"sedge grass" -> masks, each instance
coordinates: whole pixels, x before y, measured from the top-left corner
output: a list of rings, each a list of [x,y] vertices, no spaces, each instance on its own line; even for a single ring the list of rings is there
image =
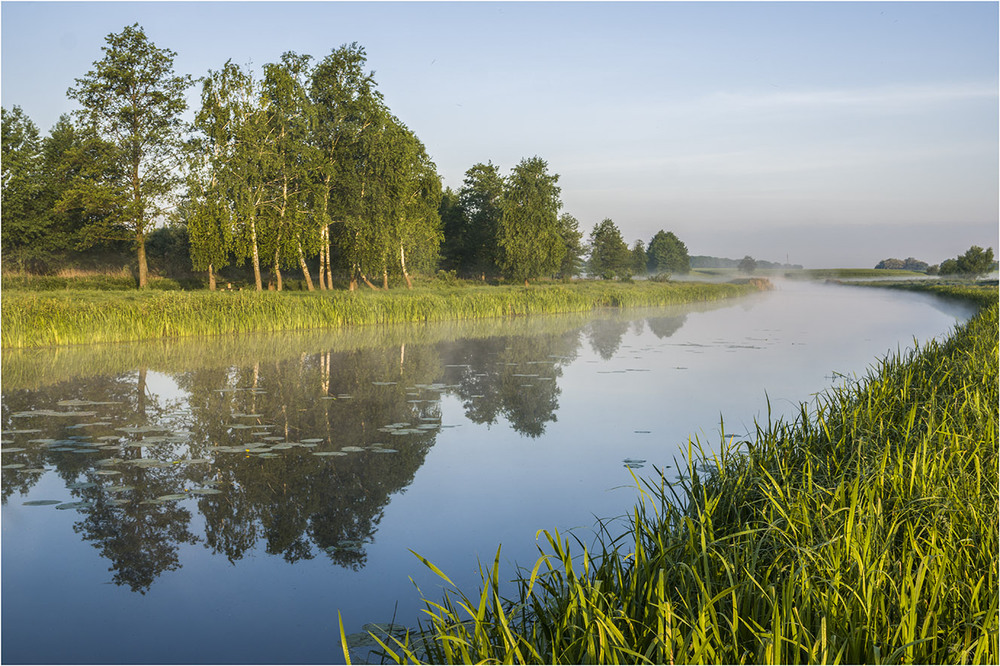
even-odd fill
[[[482,589],[471,596],[453,588],[441,601],[426,600],[426,617],[418,631],[377,637],[385,657],[398,662],[467,663],[998,663],[998,432],[998,311],[995,289],[988,306],[946,340],[880,360],[860,382],[821,394],[813,410],[804,405],[797,420],[760,425],[751,441],[726,443],[714,454],[692,442],[679,479],[644,480],[628,531],[616,537],[604,526],[591,545],[555,532],[544,532],[546,545],[532,570],[519,572],[513,596],[502,595],[498,556],[482,573]]]
[[[297,330],[361,325],[491,318],[538,314],[584,312],[603,307],[620,308],[667,305],[718,300],[738,296],[767,288],[768,284],[648,283],[617,284],[584,282],[579,284],[520,287],[439,287],[387,292],[183,292],[179,291],[129,292],[74,291],[58,292],[11,291],[3,294],[1,339],[3,349],[108,342],[119,342],[200,335]]]

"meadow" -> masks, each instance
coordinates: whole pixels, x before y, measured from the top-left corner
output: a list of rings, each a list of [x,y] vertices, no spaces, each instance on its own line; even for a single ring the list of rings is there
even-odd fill
[[[755,279],[729,283],[649,282],[618,283],[594,281],[517,286],[422,285],[412,290],[296,292],[138,290],[18,288],[14,282],[5,284],[0,345],[6,349],[254,332],[269,332],[377,324],[494,318],[540,314],[584,312],[599,308],[645,307],[718,300],[740,296],[771,287],[767,280]]]
[[[425,599],[427,615],[418,631],[376,626],[370,633],[386,657],[398,663],[998,663],[998,423],[998,312],[996,288],[947,287],[936,291],[977,302],[983,309],[948,338],[878,360],[864,378],[820,394],[813,406],[803,404],[795,421],[760,424],[747,441],[727,441],[713,451],[692,440],[678,477],[637,480],[640,498],[623,534],[607,523],[590,540],[553,531],[540,532],[541,555],[532,569],[515,572],[515,594],[504,597],[499,548],[493,565],[481,569],[482,587],[472,595],[453,587],[442,599]],[[357,640],[340,632],[345,658]],[[448,584],[450,580],[432,562],[419,558]]]

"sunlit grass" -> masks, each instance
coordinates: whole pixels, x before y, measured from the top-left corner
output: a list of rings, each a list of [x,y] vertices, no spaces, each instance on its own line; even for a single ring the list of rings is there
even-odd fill
[[[529,287],[432,287],[384,292],[277,292],[85,291],[39,292],[17,290],[4,293],[2,304],[2,348],[18,348],[103,342],[117,342],[200,335],[294,330],[361,325],[506,317],[539,314],[582,312],[604,307],[617,308],[667,305],[717,300],[748,294],[767,286],[756,284],[658,283],[620,284],[588,282],[569,285],[555,284]]]
[[[530,571],[520,571],[511,588],[501,580],[498,558],[482,572],[481,591],[471,595],[455,588],[442,599],[429,599],[420,631],[377,636],[387,657],[397,662],[466,663],[998,663],[998,435],[998,309],[994,287],[982,312],[947,339],[880,360],[861,381],[821,394],[813,408],[803,405],[796,421],[762,424],[748,442],[724,442],[716,454],[692,442],[680,476],[642,481],[639,502],[623,535],[607,524],[591,542],[546,531],[541,556]],[[449,584],[446,574],[420,558]]]

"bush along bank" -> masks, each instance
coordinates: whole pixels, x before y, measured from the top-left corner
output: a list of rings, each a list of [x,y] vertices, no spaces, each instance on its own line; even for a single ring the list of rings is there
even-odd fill
[[[680,479],[643,483],[628,533],[614,538],[606,526],[593,545],[545,531],[547,549],[531,571],[520,571],[512,598],[502,596],[498,560],[483,572],[481,593],[470,596],[456,589],[438,601],[426,600],[428,617],[419,630],[372,632],[384,653],[397,662],[468,663],[484,661],[531,663],[998,663],[998,647],[998,335],[996,290],[990,304],[946,340],[881,360],[862,381],[821,394],[812,412],[803,404],[798,420],[759,426],[754,441],[724,443],[720,453],[708,453],[693,442]]]

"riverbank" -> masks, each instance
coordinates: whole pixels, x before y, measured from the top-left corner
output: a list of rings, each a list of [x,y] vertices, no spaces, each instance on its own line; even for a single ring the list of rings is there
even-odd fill
[[[110,342],[121,342],[204,335],[284,331],[377,324],[495,318],[526,315],[584,312],[599,308],[649,307],[728,299],[771,288],[769,281],[758,279],[736,283],[658,282],[611,283],[599,281],[531,286],[431,287],[383,292],[307,292],[61,291],[42,292],[14,290],[3,293],[0,344],[4,349]]]
[[[499,560],[484,572],[482,594],[468,596],[456,590],[444,600],[428,600],[427,634],[398,641],[382,631],[378,635],[398,661],[422,658],[434,663],[471,663],[483,660],[542,663],[761,663],[822,662],[859,663],[998,663],[998,402],[998,312],[996,287],[989,290],[951,288],[948,295],[968,297],[983,306],[979,314],[944,340],[880,360],[862,380],[824,393],[792,423],[761,424],[751,441],[725,442],[717,455],[692,443],[679,478],[644,484],[628,533],[615,537],[606,529],[593,545],[546,531],[545,554],[530,572],[522,570],[513,599],[501,599]]]

